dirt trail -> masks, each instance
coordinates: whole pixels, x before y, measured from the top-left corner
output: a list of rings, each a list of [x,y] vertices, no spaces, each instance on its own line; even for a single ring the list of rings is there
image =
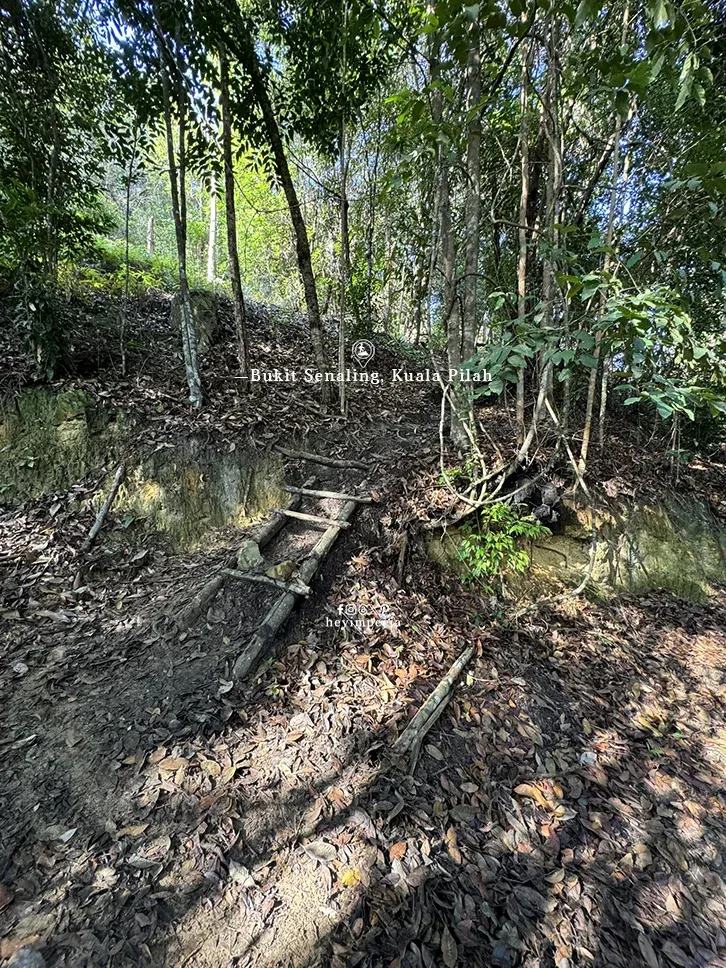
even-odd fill
[[[410,493],[436,473],[436,426],[423,423],[404,428],[372,423],[363,436],[330,435],[326,445],[352,455],[379,455],[367,486],[381,489],[381,503],[361,509],[277,643],[273,658],[248,682],[228,691],[229,664],[278,593],[229,581],[204,616],[182,634],[170,618],[240,543],[239,532],[209,552],[180,556],[150,542],[145,557],[125,572],[98,569],[90,595],[71,596],[66,577],[14,556],[5,566],[10,599],[24,589],[22,612],[3,610],[0,944],[0,963],[24,942],[41,949],[49,968],[144,965],[205,968],[301,966],[541,965],[714,966],[725,963],[726,600],[691,607],[665,594],[600,603],[576,602],[540,612],[514,630],[498,625],[483,599],[439,572],[412,543],[401,584],[396,576]],[[401,775],[386,760],[391,742],[467,643],[477,644],[477,657],[426,744],[414,776]],[[271,563],[299,556],[320,532],[291,521],[265,555]],[[51,498],[2,523],[46,541]],[[346,491],[362,484],[362,473],[318,470],[319,486]],[[289,481],[301,484],[310,469],[290,464]],[[334,517],[338,502],[319,502],[316,513]]]

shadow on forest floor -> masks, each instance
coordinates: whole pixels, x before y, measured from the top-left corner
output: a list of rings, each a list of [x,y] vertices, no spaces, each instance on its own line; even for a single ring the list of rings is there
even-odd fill
[[[339,547],[316,600],[304,606],[282,640],[288,643],[253,685],[225,693],[225,660],[249,632],[267,600],[228,589],[203,622],[181,637],[157,608],[199,580],[182,559],[170,559],[158,575],[110,589],[105,607],[69,627],[61,613],[15,621],[4,647],[3,746],[0,961],[24,942],[40,948],[50,968],[94,966],[345,966],[514,965],[713,966],[726,963],[724,852],[726,598],[695,607],[662,592],[595,605],[580,601],[540,613],[514,631],[490,627],[475,598],[414,554],[405,591],[393,579],[396,555],[376,548],[352,552]],[[423,751],[413,777],[395,771],[385,756],[392,739],[468,641],[480,649]],[[365,608],[373,623],[366,633],[333,627],[339,604]],[[376,621],[385,612],[394,627]],[[213,557],[199,562],[204,575]]]

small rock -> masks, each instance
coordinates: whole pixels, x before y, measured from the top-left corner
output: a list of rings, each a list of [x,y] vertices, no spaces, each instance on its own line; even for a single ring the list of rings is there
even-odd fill
[[[270,568],[266,573],[267,576],[278,580],[286,581],[290,579],[297,569],[296,563],[292,560],[288,559]]]
[[[263,558],[258,545],[253,539],[246,539],[237,552],[237,566],[239,570],[245,571],[250,570],[262,563]]]
[[[29,671],[29,667],[25,663],[21,662],[16,662],[12,667],[13,671],[18,675],[21,676],[25,675]]]
[[[8,963],[7,968],[46,968],[46,963],[42,955],[38,952],[29,947],[25,947],[18,950],[12,957]]]

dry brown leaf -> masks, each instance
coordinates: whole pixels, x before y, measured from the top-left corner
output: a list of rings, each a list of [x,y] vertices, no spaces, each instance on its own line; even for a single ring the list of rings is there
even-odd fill
[[[639,933],[638,938],[638,944],[642,955],[649,968],[660,968],[660,963],[656,952],[651,942],[644,933]]]
[[[527,797],[536,801],[541,807],[548,808],[551,806],[542,792],[533,784],[523,783],[517,786],[514,790],[514,793],[519,796]]]
[[[401,841],[392,845],[389,851],[389,857],[391,861],[402,859],[405,855],[407,850],[407,841]]]
[[[189,760],[183,757],[167,757],[158,762],[158,770],[166,772],[175,772],[179,769],[188,765],[189,765]]]
[[[457,962],[458,956],[457,944],[448,927],[444,926],[441,938],[441,948],[443,960],[447,968],[454,968]]]

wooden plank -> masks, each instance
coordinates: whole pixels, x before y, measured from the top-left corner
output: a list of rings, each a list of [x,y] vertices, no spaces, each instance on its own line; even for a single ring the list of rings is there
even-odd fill
[[[287,485],[283,489],[289,493],[319,498],[326,498],[344,501],[353,501],[357,503],[366,504],[373,503],[373,498],[366,496],[358,496],[346,494],[339,492],[311,489],[305,486],[299,488]]]
[[[273,578],[263,574],[258,574],[227,568],[223,568],[222,573],[228,577],[235,579],[274,587],[285,592],[290,591],[306,597],[311,593],[310,587],[301,582],[293,580],[288,582]]]
[[[344,529],[350,527],[349,522],[341,522],[316,515],[295,511],[287,508],[273,510],[273,514],[279,515],[312,523],[320,524],[326,527],[336,526]]]

